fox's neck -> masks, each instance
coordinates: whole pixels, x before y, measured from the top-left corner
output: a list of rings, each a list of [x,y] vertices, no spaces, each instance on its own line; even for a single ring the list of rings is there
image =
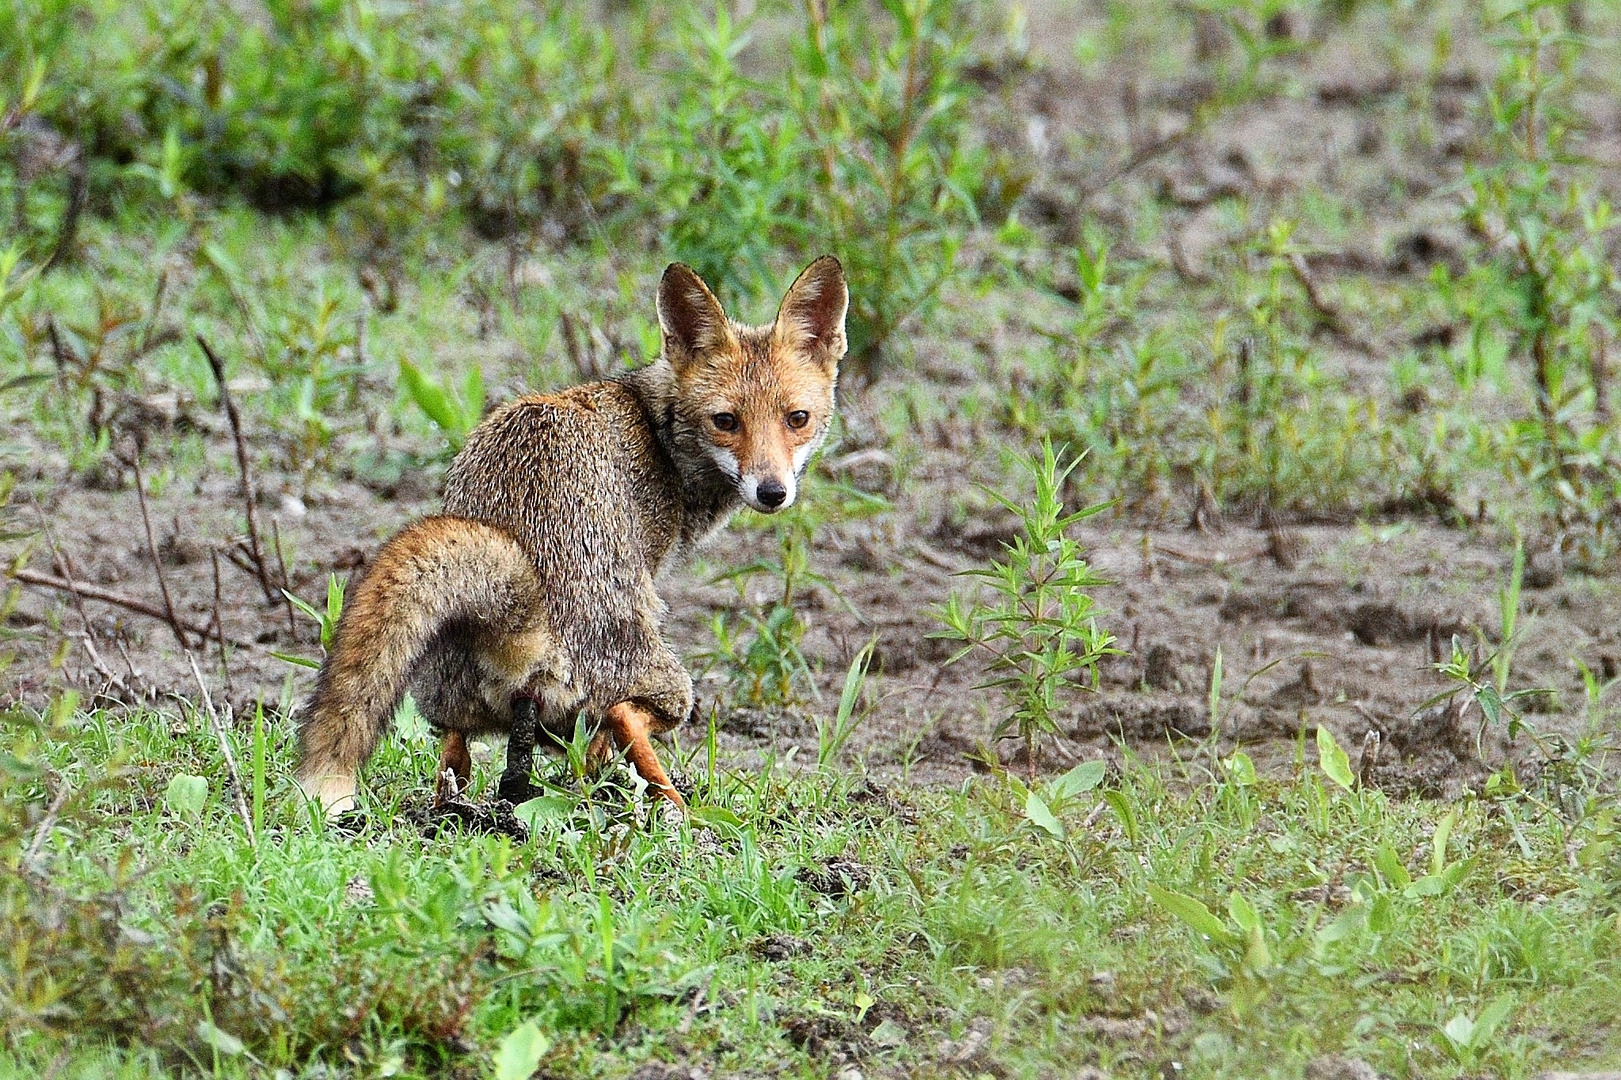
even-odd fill
[[[674,408],[678,390],[673,371],[663,359],[622,376],[619,380],[635,394],[679,484],[678,498],[683,512],[676,555],[685,556],[720,529],[743,504],[734,482],[721,471],[697,434],[680,425]]]

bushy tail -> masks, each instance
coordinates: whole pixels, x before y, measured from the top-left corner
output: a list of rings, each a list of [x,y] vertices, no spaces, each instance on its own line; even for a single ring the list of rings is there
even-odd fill
[[[375,749],[407,687],[412,671],[445,624],[459,620],[504,636],[525,631],[538,616],[539,583],[531,562],[511,537],[489,526],[455,517],[430,517],[406,528],[386,543],[346,602],[335,636],[301,723],[299,781],[306,795],[334,814],[352,808],[356,774]]]

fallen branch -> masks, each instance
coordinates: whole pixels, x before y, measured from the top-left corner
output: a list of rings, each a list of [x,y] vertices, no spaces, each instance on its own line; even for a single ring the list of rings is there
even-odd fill
[[[1304,291],[1308,305],[1319,324],[1346,343],[1369,355],[1377,353],[1373,345],[1354,330],[1340,310],[1323,296],[1318,283],[1304,257],[1298,252],[1288,255],[1288,265]]]
[[[169,616],[162,608],[142,600],[81,581],[75,581],[25,568],[19,568],[9,573],[9,577],[22,583],[55,590],[88,599],[97,600],[165,622],[169,622]],[[237,647],[248,647],[246,642],[223,636],[223,631],[177,619],[180,626],[186,631],[196,635],[201,639],[217,639]]]
[[[1105,168],[1096,176],[1078,187],[1078,203],[1083,206],[1116,182],[1134,172],[1141,167],[1181,146],[1205,126],[1204,122],[1195,117],[1180,129],[1137,148]]]
[[[1155,546],[1155,551],[1185,562],[1203,566],[1220,566],[1249,561],[1268,555],[1270,549],[1266,547],[1232,556],[1222,552],[1209,555],[1191,552],[1158,542]]]

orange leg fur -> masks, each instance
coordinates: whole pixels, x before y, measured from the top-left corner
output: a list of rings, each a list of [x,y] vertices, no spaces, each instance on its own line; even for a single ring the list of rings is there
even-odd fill
[[[441,756],[435,783],[435,803],[441,805],[455,798],[467,789],[470,779],[472,764],[466,738],[461,732],[447,731],[442,738]]]
[[[661,794],[683,810],[687,808],[685,800],[675,788],[656,756],[649,738],[651,716],[647,710],[628,700],[610,707],[605,714],[606,726],[615,744],[626,752],[627,759],[636,769],[639,775]]]

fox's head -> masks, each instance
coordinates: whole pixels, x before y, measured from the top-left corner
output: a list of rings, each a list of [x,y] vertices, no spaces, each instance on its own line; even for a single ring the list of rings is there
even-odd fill
[[[801,273],[783,299],[773,324],[752,327],[731,321],[702,279],[684,263],[670,264],[661,280],[657,297],[664,358],[672,367],[676,383],[672,421],[684,436],[704,451],[749,507],[769,514],[792,505],[802,470],[826,433],[834,411],[838,363],[846,352],[845,320],[849,294],[840,262],[823,255]]]

